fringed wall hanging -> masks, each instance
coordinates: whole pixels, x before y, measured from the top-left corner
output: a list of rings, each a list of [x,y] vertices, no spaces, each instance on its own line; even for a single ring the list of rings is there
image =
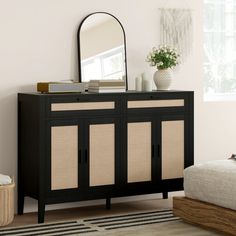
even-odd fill
[[[192,10],[188,9],[173,9],[164,8],[160,9],[161,13],[160,18],[160,42],[161,44],[166,45],[173,47],[177,49],[180,55],[180,60],[183,62],[190,53],[192,48],[193,36]]]

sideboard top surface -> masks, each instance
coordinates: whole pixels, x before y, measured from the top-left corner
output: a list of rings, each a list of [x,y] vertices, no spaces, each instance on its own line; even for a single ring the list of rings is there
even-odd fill
[[[192,93],[195,91],[191,91],[173,90],[155,90],[147,92],[148,91],[141,91],[129,90],[125,92],[113,93],[115,92],[109,93],[93,93],[89,92],[77,93],[42,93],[36,92],[22,93],[18,93],[19,95],[21,94],[39,96],[48,96],[46,97],[55,96],[79,96],[93,95],[97,96],[102,95],[104,96],[109,95],[131,95],[131,94],[135,95],[156,94],[173,94],[178,93],[176,94],[183,93]]]

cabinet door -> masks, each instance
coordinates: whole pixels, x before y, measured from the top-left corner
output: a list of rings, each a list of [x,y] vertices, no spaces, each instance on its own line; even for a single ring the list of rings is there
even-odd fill
[[[127,148],[126,152],[127,156],[127,183],[149,182],[153,181],[153,170],[152,172],[154,150],[153,139],[154,139],[153,132],[154,124],[151,118],[135,119],[129,118],[126,128],[127,128],[126,138]]]
[[[88,180],[87,184],[89,188],[94,187],[115,185],[118,181],[119,176],[118,171],[119,162],[120,142],[120,135],[119,120],[115,118],[99,118],[95,119],[89,119],[87,127],[87,147],[85,151],[87,153],[84,155],[88,156],[88,169],[87,167],[88,175]]]
[[[80,169],[81,149],[83,140],[82,129],[82,122],[74,121],[76,122],[70,121],[60,120],[62,121],[52,121],[48,128],[48,143],[50,143],[48,150],[47,169],[48,174],[50,178],[47,178],[49,192],[53,191],[64,190],[68,190],[81,188],[81,184],[80,177],[82,175]]]
[[[160,124],[161,128],[161,147],[162,177],[161,175],[162,180],[182,178],[183,174],[185,158],[185,122],[184,117],[180,117],[176,118],[162,119]]]

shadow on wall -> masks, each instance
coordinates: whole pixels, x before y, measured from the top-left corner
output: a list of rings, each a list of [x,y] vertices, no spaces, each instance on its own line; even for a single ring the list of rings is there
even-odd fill
[[[70,48],[70,70],[69,79],[70,79],[77,82],[79,81],[79,64],[80,64],[78,60],[78,50],[77,33],[79,28],[80,22],[79,20],[78,24],[73,30],[72,36],[70,40],[71,40],[70,45],[71,45]]]
[[[17,88],[13,88],[15,89],[4,90],[4,92],[1,92],[0,101],[0,111],[1,109],[0,118],[0,151],[1,149],[0,156],[0,173],[12,176],[17,183],[17,96],[16,92],[15,92]],[[15,191],[16,194],[16,188]]]
[[[17,87],[11,87],[11,89],[4,89],[4,91],[0,91],[0,149],[0,173],[8,175],[13,176],[15,182],[17,185],[17,92],[29,92],[36,91],[36,87],[34,83],[30,85],[28,85]],[[16,188],[15,191],[16,194]],[[15,201],[16,204],[16,198]]]
[[[0,158],[0,173],[14,176],[16,180],[17,154],[17,92],[23,92],[36,91],[36,86],[32,84],[33,85],[29,85],[18,87],[13,87],[8,90],[4,89],[4,91],[0,92],[0,112],[1,110],[0,117],[0,151],[1,149]]]

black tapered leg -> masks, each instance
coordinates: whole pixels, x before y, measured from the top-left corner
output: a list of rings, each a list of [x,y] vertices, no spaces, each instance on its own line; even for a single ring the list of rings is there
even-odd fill
[[[168,199],[168,192],[163,192],[162,195],[163,195],[163,199]]]
[[[106,209],[109,210],[111,209],[111,199],[110,198],[106,198]]]
[[[45,203],[40,201],[38,201],[38,223],[44,223],[45,209]]]
[[[18,190],[19,191],[18,194],[18,209],[17,207],[18,213],[17,211],[18,215],[23,215],[24,209],[24,197],[23,193],[22,193]]]

